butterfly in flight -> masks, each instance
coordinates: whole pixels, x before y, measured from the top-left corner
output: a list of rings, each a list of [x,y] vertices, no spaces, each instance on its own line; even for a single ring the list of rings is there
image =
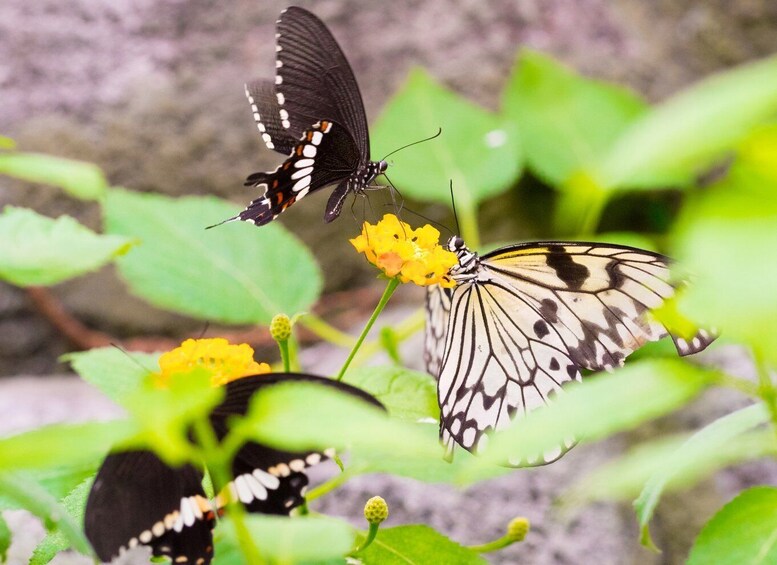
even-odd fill
[[[326,459],[329,452],[286,452],[256,443],[247,443],[237,453],[232,466],[232,479],[211,504],[202,487],[203,473],[193,465],[171,468],[152,452],[142,450],[118,452],[108,455],[98,472],[88,497],[85,513],[85,533],[99,558],[106,562],[141,544],[150,547],[154,556],[166,556],[176,563],[208,565],[213,557],[213,529],[216,517],[226,504],[224,492],[228,488],[232,499],[240,500],[249,512],[285,515],[304,502],[304,488],[309,484],[305,469]],[[227,383],[225,399],[210,413],[210,421],[218,438],[222,439],[228,433],[227,422],[230,417],[245,414],[253,394],[264,387],[287,382],[312,382],[335,388],[379,406],[373,397],[354,387],[326,378],[303,374],[281,373],[246,377]]]
[[[451,289],[428,287],[426,305],[425,361],[428,372],[438,378],[438,401],[441,409],[440,436],[450,459],[455,443],[472,452],[485,446],[489,432],[509,427],[510,422],[548,403],[568,382],[581,380],[581,370],[611,370],[623,364],[624,358],[647,342],[661,339],[670,332],[648,313],[674,295],[667,258],[656,253],[614,244],[574,242],[534,242],[507,246],[481,256],[469,250],[461,238],[453,236],[446,247],[457,255],[458,262],[449,272],[457,284]],[[702,330],[688,340],[672,334],[677,351],[683,356],[701,351],[716,338],[709,332]],[[529,460],[509,462],[513,466],[543,465],[559,458],[575,444],[573,438],[555,449]]]
[[[265,190],[263,195],[253,201],[237,216],[225,221],[242,220],[260,226],[270,222],[291,205],[311,192],[336,184],[327,202],[324,219],[328,223],[339,216],[348,194],[361,194],[370,183],[387,168],[386,160],[371,161],[367,119],[358,85],[351,68],[337,42],[321,20],[307,10],[297,7],[291,7],[282,12],[277,22],[275,81],[259,80],[246,84],[246,92],[258,129],[267,147],[288,156],[274,171],[253,173],[246,180],[244,185]]]

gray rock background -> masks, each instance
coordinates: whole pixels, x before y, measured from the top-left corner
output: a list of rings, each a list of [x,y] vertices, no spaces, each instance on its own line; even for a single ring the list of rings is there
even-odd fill
[[[280,157],[262,147],[241,90],[245,79],[272,75],[274,19],[286,3],[278,1],[126,0],[98,3],[87,0],[6,0],[0,4],[0,131],[18,141],[20,148],[98,162],[113,184],[174,194],[216,194],[244,204],[249,197],[241,183],[246,174],[273,166]],[[358,78],[371,120],[414,65],[425,65],[441,82],[493,110],[520,45],[546,51],[587,75],[628,84],[654,102],[711,72],[777,51],[777,4],[772,0],[616,0],[428,1],[325,0],[303,3],[326,21],[345,50]],[[686,493],[667,498],[653,531],[664,552],[660,557],[638,548],[636,527],[629,506],[596,504],[566,522],[553,514],[550,503],[559,490],[581,472],[626,446],[634,438],[620,437],[600,445],[578,448],[552,467],[513,473],[466,492],[394,479],[363,478],[323,503],[325,510],[358,518],[364,499],[381,492],[393,507],[390,523],[428,522],[464,542],[477,543],[499,536],[505,523],[517,513],[531,517],[534,529],[526,543],[490,557],[496,563],[680,563],[699,525],[740,487],[777,480],[773,469],[757,463],[727,472]],[[101,417],[112,412],[106,401],[77,380],[49,376],[62,369],[55,359],[70,347],[30,306],[24,292],[0,284],[0,375],[47,375],[45,385],[31,376],[0,380],[0,435],[48,421]],[[121,336],[157,334],[181,336],[199,332],[203,324],[151,308],[128,295],[110,268],[53,289],[69,310],[90,326]],[[354,233],[354,222],[346,216],[323,230],[320,219],[325,197],[319,194],[281,218],[314,249],[324,265],[329,291],[367,283],[374,277],[347,249],[346,237]],[[100,228],[98,208],[63,197],[57,190],[0,179],[0,204],[28,205],[48,215],[71,214],[93,228]],[[656,424],[655,431],[698,425],[735,407],[740,400],[711,393],[680,417]],[[14,514],[11,521],[22,535],[12,554],[21,563],[37,534],[28,517]],[[749,370],[742,352],[723,350],[706,356],[741,373]],[[500,220],[492,233],[504,238],[518,228]],[[490,219],[505,200],[486,204],[482,213]],[[317,363],[333,352],[313,350]],[[438,218],[444,211],[419,209]],[[61,556],[60,563],[85,561]]]

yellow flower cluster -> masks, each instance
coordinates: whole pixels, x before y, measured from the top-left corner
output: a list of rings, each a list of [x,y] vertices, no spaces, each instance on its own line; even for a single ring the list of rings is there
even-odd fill
[[[440,232],[428,224],[415,230],[392,214],[387,214],[375,225],[364,222],[361,234],[350,241],[357,251],[364,254],[368,260],[379,268],[390,278],[398,277],[402,283],[412,282],[417,285],[424,286],[438,285],[448,288],[455,286],[455,282],[448,276],[448,271],[457,261],[456,255],[440,246],[439,241]]]
[[[270,366],[265,363],[257,363],[253,357],[254,351],[248,344],[233,345],[223,338],[214,338],[210,339],[186,339],[181,346],[161,355],[159,362],[161,372],[158,376],[158,383],[163,387],[172,374],[189,372],[197,368],[203,368],[211,372],[211,382],[214,387],[221,386],[232,381],[246,376],[270,372]]]

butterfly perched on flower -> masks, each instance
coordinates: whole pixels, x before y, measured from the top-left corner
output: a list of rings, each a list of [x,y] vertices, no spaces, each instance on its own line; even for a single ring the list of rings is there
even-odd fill
[[[275,449],[250,441],[237,452],[232,465],[233,480],[223,487],[214,501],[208,500],[202,486],[203,472],[190,464],[173,469],[151,451],[139,450],[118,452],[108,455],[97,474],[88,498],[85,511],[85,532],[99,559],[107,561],[139,545],[150,546],[153,556],[167,556],[175,563],[208,565],[213,557],[213,529],[216,517],[226,503],[225,490],[229,491],[231,499],[240,501],[249,512],[285,515],[304,502],[304,488],[309,484],[305,470],[327,458],[327,453],[314,451],[293,453]],[[210,414],[211,425],[220,441],[228,434],[227,422],[230,417],[246,414],[251,397],[264,387],[291,382],[310,382],[334,388],[379,406],[378,400],[356,388],[327,378],[303,374],[277,373],[242,377],[225,384],[225,398]]]
[[[321,20],[307,10],[297,7],[290,7],[282,12],[277,22],[276,45],[276,81],[258,80],[246,84],[246,92],[258,129],[267,147],[288,156],[274,171],[253,173],[246,180],[244,185],[263,189],[264,193],[237,216],[229,220],[244,220],[259,226],[270,222],[291,205],[311,192],[336,184],[326,206],[325,219],[328,223],[339,216],[347,194],[359,194],[388,167],[385,161],[371,161],[367,119],[359,89],[352,70],[337,42]]]
[[[655,341],[671,333],[649,313],[674,295],[667,258],[653,252],[612,244],[573,242],[533,242],[504,247],[481,256],[468,249],[461,237],[451,237],[446,247],[459,258],[448,274],[456,283],[454,288],[429,287],[427,291],[425,353],[426,369],[438,379],[438,399],[441,411],[440,436],[450,457],[455,443],[474,453],[490,431],[504,429],[515,419],[548,403],[568,382],[581,380],[581,370],[610,370],[623,364],[625,357],[649,341]],[[702,329],[689,339],[671,335],[680,356],[702,351],[715,337]],[[510,463],[518,466],[546,464],[556,460],[574,445],[573,439],[531,460]]]

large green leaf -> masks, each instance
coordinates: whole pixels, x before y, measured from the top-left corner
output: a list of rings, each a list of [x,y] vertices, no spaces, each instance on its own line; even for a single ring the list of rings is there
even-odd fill
[[[423,525],[409,525],[390,528],[381,528],[376,538],[368,548],[358,556],[364,565],[399,565],[440,563],[462,565],[476,565],[487,564],[486,560],[473,551],[460,545],[427,526]]]
[[[292,564],[312,561],[319,562],[345,555],[352,547],[355,536],[352,526],[343,521],[323,516],[313,516],[296,518],[252,515],[247,517],[246,522],[252,540],[264,558],[274,563]],[[240,555],[237,537],[233,523],[228,518],[220,521],[215,533],[216,547],[213,565],[245,564],[244,556]]]
[[[44,565],[50,562],[58,553],[71,547],[71,541],[61,529],[49,532],[46,536],[36,547],[28,565]],[[86,503],[94,478],[90,477],[72,490],[67,496],[62,499],[61,504],[64,509],[76,524],[83,524]]]
[[[574,172],[598,158],[608,149],[616,137],[636,118],[645,112],[647,105],[631,91],[618,86],[581,77],[572,70],[547,56],[530,50],[523,50],[503,93],[502,104],[503,112],[518,125],[522,147],[525,153],[528,166],[541,177],[555,186],[560,186]]]
[[[375,396],[386,408],[392,416],[405,420],[414,421],[429,419],[436,422],[439,418],[439,409],[437,401],[436,384],[435,380],[426,373],[410,370],[400,366],[392,365],[388,366],[371,366],[359,368],[347,372],[343,380]]]
[[[107,187],[107,182],[101,170],[96,165],[85,162],[42,154],[9,152],[0,154],[0,173],[27,181],[58,186],[73,196],[85,200],[95,200],[100,198],[105,194]]]
[[[479,458],[473,458],[463,479],[468,480],[476,479],[494,463],[525,460],[556,449],[572,437],[585,442],[600,439],[618,432],[624,431],[676,409],[698,394],[709,381],[714,373],[691,365],[678,359],[661,359],[633,363],[611,374],[602,374],[578,384],[571,385],[549,405],[530,413],[505,430],[492,436],[484,453]]]
[[[230,323],[268,323],[276,313],[294,314],[309,309],[319,295],[321,288],[321,275],[313,256],[296,238],[277,223],[257,228],[244,222],[235,222],[207,231],[205,227],[236,214],[236,208],[224,201],[210,197],[189,197],[174,199],[154,194],[144,194],[121,190],[110,190],[106,201],[105,216],[107,232],[139,238],[142,243],[134,252],[118,262],[121,273],[133,292],[157,306],[211,321]]]
[[[159,354],[151,354],[135,352],[126,352],[113,347],[104,347],[82,352],[70,353],[62,356],[60,360],[71,364],[72,368],[81,378],[97,387],[114,402],[121,403],[125,396],[138,388],[146,377],[151,373],[159,370],[158,363]]]
[[[58,500],[63,498],[86,479],[94,475],[101,460],[99,456],[88,461],[75,464],[23,470],[24,476],[38,484]],[[13,500],[0,495],[0,510],[17,508]]]
[[[390,158],[394,165],[388,171],[391,180],[399,186],[406,195],[421,200],[450,204],[449,180],[452,179],[457,202],[470,206],[506,190],[518,179],[522,166],[522,159],[516,133],[509,122],[486,111],[441,86],[424,70],[417,68],[412,70],[406,83],[389,102],[372,130],[371,140],[373,157],[379,158],[407,143],[425,138],[442,129],[440,137],[403,150]]]
[[[97,269],[115,257],[126,252],[132,244],[130,238],[96,234],[70,217],[62,216],[55,220],[38,214],[31,210],[6,206],[0,216],[0,279],[19,286],[35,286],[52,285]]]
[[[0,439],[0,471],[23,469],[34,469],[57,468],[65,466],[79,466],[102,458],[113,444],[128,437],[132,432],[132,426],[126,421],[111,421],[80,424],[56,424]]]
[[[12,539],[12,533],[7,523],[0,512],[0,563],[5,563],[7,559],[7,555]]]
[[[777,114],[777,55],[766,59],[717,74],[679,93],[653,109],[631,125],[618,139],[611,148],[590,171],[598,186],[608,189],[633,188],[639,185],[650,188],[651,184],[638,182],[657,173],[691,177],[735,145],[754,126]]]
[[[686,565],[705,565],[713,563],[717,565],[765,565],[777,562],[777,488],[763,486],[746,489],[720,510],[704,527],[696,540]]]

